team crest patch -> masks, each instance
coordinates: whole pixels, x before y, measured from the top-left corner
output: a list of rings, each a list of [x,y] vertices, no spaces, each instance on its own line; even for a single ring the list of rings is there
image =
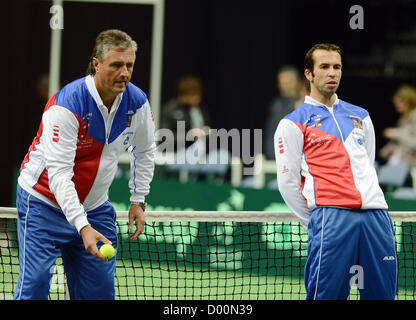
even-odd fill
[[[84,127],[83,127],[86,131],[90,126],[90,118],[92,117],[92,113],[88,113],[81,119],[83,119]]]
[[[321,119],[317,118],[315,121],[315,126],[317,127],[321,127],[322,126]]]
[[[321,127],[322,125],[321,121],[322,115],[318,114],[312,114],[307,122],[311,127]]]
[[[128,110],[127,114],[126,115],[126,126],[127,128],[132,126],[131,125],[131,124],[134,113],[132,110]]]
[[[127,115],[126,126],[126,127],[130,127],[131,126],[132,116],[133,115]]]
[[[362,124],[362,120],[360,119],[355,117],[351,117],[352,120],[354,125],[354,128],[359,129],[363,129]]]

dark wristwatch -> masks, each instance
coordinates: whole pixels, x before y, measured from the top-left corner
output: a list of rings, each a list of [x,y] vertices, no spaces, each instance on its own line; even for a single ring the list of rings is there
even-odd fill
[[[134,204],[140,206],[143,210],[144,211],[145,211],[147,204],[146,202],[131,202],[131,204]]]

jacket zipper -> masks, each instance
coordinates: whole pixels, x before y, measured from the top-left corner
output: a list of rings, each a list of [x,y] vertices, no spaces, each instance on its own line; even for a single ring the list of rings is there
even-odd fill
[[[100,110],[104,124],[105,128],[105,144],[108,145],[109,136],[111,131],[112,124],[115,117],[115,112],[112,113],[108,112],[107,119],[105,119],[105,118],[101,110]]]
[[[330,107],[326,107],[329,111],[330,112],[333,119],[337,127],[341,137],[343,143],[345,143],[343,135],[339,125],[335,117],[333,107],[329,108]]]

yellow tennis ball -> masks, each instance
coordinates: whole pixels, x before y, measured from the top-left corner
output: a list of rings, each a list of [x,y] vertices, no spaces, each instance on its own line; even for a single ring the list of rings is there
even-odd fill
[[[100,248],[100,252],[106,259],[110,259],[114,256],[115,252],[115,251],[114,247],[110,244],[103,244]]]

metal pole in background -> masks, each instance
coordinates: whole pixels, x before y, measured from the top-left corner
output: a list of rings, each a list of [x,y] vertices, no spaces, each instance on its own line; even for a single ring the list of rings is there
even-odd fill
[[[151,64],[150,87],[150,102],[154,118],[156,129],[158,129],[160,124],[161,104],[162,73],[163,51],[164,18],[164,0],[159,0],[154,4],[153,11],[153,24],[151,56]]]
[[[53,4],[50,9],[52,16],[50,20],[51,36],[50,56],[49,73],[49,96],[53,95],[53,94],[59,90],[60,84],[60,70],[61,52],[62,32],[64,20],[63,9],[63,0],[53,0]]]

